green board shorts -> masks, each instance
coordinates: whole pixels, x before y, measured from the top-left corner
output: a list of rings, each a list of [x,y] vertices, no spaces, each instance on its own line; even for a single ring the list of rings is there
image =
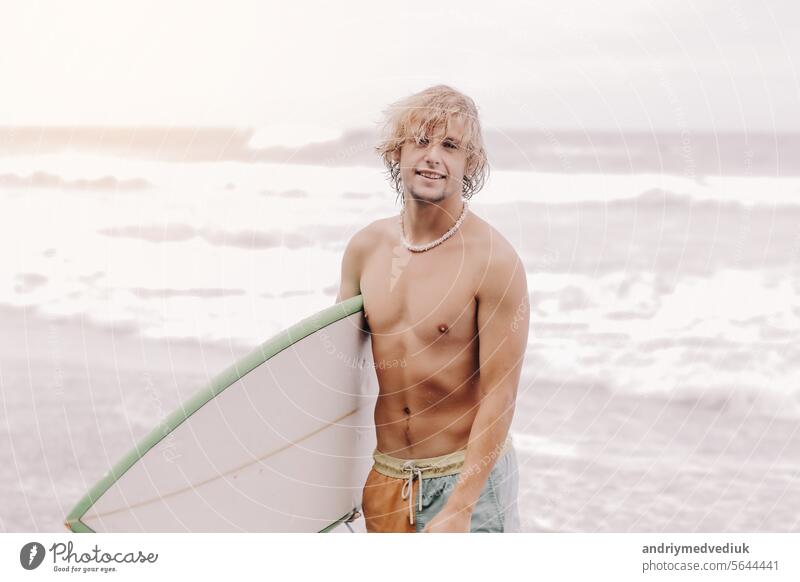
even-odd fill
[[[518,465],[515,451],[511,449],[498,459],[491,471],[472,513],[470,528],[470,532],[519,532],[519,519],[517,503],[518,489]],[[422,510],[417,509],[415,523],[417,532],[421,532],[444,506],[457,482],[458,475],[422,479]]]
[[[364,487],[362,506],[368,532],[421,532],[444,507],[458,481],[460,471],[464,460],[465,450],[433,458],[410,460],[395,458],[375,450],[373,455],[374,463]],[[486,481],[472,512],[470,532],[520,532],[520,521],[517,502],[519,482],[518,460],[510,438],[508,438]]]

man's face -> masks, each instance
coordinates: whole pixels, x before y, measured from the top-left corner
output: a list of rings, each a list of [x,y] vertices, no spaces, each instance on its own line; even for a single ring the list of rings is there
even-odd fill
[[[446,135],[443,126],[436,127],[434,133],[416,143],[412,138],[404,143],[399,153],[395,152],[395,161],[400,161],[400,174],[405,190],[413,199],[436,203],[453,194],[460,195],[466,166],[466,154],[461,141],[465,130],[463,120],[451,117]]]

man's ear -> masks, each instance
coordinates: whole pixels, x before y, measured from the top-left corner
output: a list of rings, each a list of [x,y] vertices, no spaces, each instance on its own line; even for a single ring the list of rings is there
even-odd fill
[[[400,157],[401,152],[399,147],[392,152],[392,158],[393,162],[398,163],[400,162]]]

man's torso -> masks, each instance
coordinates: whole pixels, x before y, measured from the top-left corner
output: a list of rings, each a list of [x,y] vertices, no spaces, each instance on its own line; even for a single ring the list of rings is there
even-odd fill
[[[375,244],[363,264],[360,283],[380,389],[375,414],[378,450],[397,457],[412,459],[438,456],[465,448],[478,406],[479,353],[477,322],[477,293],[485,267],[491,227],[476,215],[468,215],[458,232],[441,245],[422,253],[411,253],[401,245],[397,217],[375,222]]]

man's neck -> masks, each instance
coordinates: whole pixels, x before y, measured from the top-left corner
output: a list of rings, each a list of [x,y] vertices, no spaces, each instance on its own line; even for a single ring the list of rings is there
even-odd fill
[[[420,244],[436,239],[449,230],[461,215],[463,208],[463,202],[460,196],[451,195],[440,201],[435,203],[410,199],[406,194],[404,213],[404,227],[406,239],[415,244]]]

